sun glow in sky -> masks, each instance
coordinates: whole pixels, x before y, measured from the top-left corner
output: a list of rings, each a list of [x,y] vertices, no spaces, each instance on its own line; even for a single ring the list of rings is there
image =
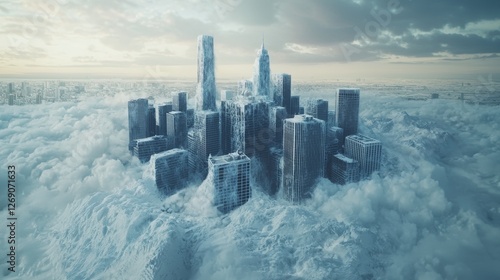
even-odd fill
[[[245,0],[173,1],[141,0],[137,1],[97,0],[23,0],[19,1],[0,1],[0,78],[141,78],[154,75],[160,78],[196,79],[196,38],[200,33],[214,36],[217,78],[238,79],[251,76],[253,61],[264,34],[266,47],[269,51],[272,71],[292,73],[295,80],[331,80],[349,78],[473,78],[478,75],[498,73],[500,46],[500,3],[496,1],[483,1],[481,5],[473,1],[420,1],[398,0],[354,1]]]

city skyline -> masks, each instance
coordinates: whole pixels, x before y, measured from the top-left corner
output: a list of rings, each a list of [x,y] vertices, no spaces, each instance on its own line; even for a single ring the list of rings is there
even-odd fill
[[[424,1],[316,1],[312,2],[290,1],[259,1],[219,0],[202,4],[192,1],[170,1],[166,3],[147,2],[89,1],[80,2],[53,0],[48,2],[28,1],[0,4],[2,19],[0,47],[0,76],[7,78],[132,78],[193,79],[196,75],[196,47],[191,44],[192,37],[211,30],[211,35],[217,38],[215,44],[217,64],[216,79],[239,79],[252,76],[252,69],[246,66],[253,61],[263,35],[270,54],[274,73],[285,72],[293,75],[295,81],[364,78],[475,78],[479,75],[498,73],[500,19],[497,12],[499,3],[492,1],[478,5],[472,2],[456,4],[451,1],[442,1],[437,5]]]

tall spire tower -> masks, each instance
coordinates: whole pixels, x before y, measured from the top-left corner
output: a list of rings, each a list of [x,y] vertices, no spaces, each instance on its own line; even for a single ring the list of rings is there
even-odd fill
[[[253,76],[254,94],[256,96],[264,96],[269,98],[270,94],[270,62],[268,52],[265,48],[264,41],[264,35],[262,39],[262,44],[260,49],[257,54],[258,55],[255,61],[254,66],[254,78]]]
[[[198,62],[197,83],[196,108],[198,111],[205,110],[216,111],[216,95],[215,72],[214,68],[215,64],[214,59],[214,53],[213,36],[201,35],[198,38]]]

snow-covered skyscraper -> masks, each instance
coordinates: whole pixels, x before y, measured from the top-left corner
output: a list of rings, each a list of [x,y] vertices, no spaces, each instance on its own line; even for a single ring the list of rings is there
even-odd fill
[[[143,98],[135,100],[130,100],[128,103],[128,114],[129,136],[129,150],[132,151],[135,145],[134,140],[139,139],[145,138],[149,136],[148,125],[148,100]]]
[[[156,123],[158,127],[158,135],[162,135],[166,136],[167,134],[167,125],[166,114],[172,111],[173,109],[172,102],[167,102],[162,104],[158,105],[157,110],[157,114]]]
[[[214,204],[222,213],[226,213],[246,203],[249,199],[251,195],[250,180],[250,160],[246,155],[241,152],[235,152],[224,156],[210,157],[208,161],[209,169],[208,179],[213,185],[215,193],[214,198]]]
[[[360,90],[353,88],[342,88],[337,90],[336,95],[336,126],[337,126],[343,129],[344,137],[351,135],[357,134],[358,130],[359,107],[360,101]]]
[[[269,98],[270,96],[270,62],[268,52],[265,48],[263,42],[259,51],[258,52],[257,57],[254,64],[254,71],[253,84],[254,96],[263,96]]]
[[[197,82],[196,107],[198,111],[207,110],[216,111],[216,94],[215,71],[214,51],[213,36],[201,35],[198,38],[198,65]]]
[[[285,107],[287,114],[291,113],[291,75],[287,74],[272,74],[272,100],[274,101],[274,105],[277,106]]]
[[[174,111],[178,111],[185,112],[186,114],[187,108],[187,93],[183,91],[179,92],[177,92],[172,94],[172,110]]]
[[[328,101],[322,99],[312,98],[308,100],[306,100],[305,109],[305,113],[314,117],[323,120],[326,124],[328,121]]]
[[[201,172],[202,176],[207,174],[207,160],[209,155],[215,156],[219,153],[220,146],[219,121],[220,112],[208,111],[200,111],[195,113],[194,127],[192,133],[188,134],[188,145],[191,158],[191,166],[197,171]]]
[[[361,179],[365,179],[372,174],[372,172],[380,170],[381,158],[382,145],[380,141],[366,136],[360,135],[350,135],[345,138],[345,155],[353,159],[357,160],[360,164],[360,175]]]
[[[177,111],[173,111],[166,114],[167,118],[167,135],[169,139],[172,143],[174,148],[181,148],[179,147],[187,148],[187,120],[185,112]]]
[[[293,118],[286,119],[284,123],[283,158],[284,162],[283,171],[283,194],[286,199],[293,202],[299,202],[310,195],[317,178],[324,176],[325,136],[325,122],[308,115],[298,115]]]
[[[269,131],[269,110],[270,106],[269,102],[262,101],[256,101],[251,98],[246,98],[242,97],[237,100],[224,102],[221,107],[222,111],[222,141],[225,152],[235,152],[240,150],[250,157],[265,151],[270,144],[269,133],[265,133]]]
[[[148,106],[147,127],[147,136],[149,137],[153,136],[157,134],[156,127],[156,112],[155,108],[153,104],[149,104]]]
[[[156,154],[151,157],[152,164],[154,164],[154,175],[157,187],[162,193],[170,194],[177,190],[184,188],[187,184],[188,176],[188,152],[184,149],[171,149],[171,150]]]
[[[289,117],[292,118],[300,113],[300,96],[296,95],[295,96],[291,96],[290,103],[290,111],[292,111],[287,113],[289,113]]]
[[[279,106],[275,107],[271,107],[270,110],[269,125],[270,131],[272,134],[273,141],[275,145],[281,147],[283,143],[283,123],[286,118],[287,118],[287,112],[285,107],[282,107]]]

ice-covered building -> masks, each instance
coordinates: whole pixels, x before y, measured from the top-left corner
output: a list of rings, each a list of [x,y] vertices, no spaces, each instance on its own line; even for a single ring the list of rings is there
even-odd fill
[[[194,109],[190,108],[192,109],[187,109],[186,114],[187,121],[187,125],[188,129],[193,127],[194,125]]]
[[[232,100],[236,95],[237,94],[233,91],[229,90],[221,90],[220,95],[221,95],[220,98],[221,101],[225,101]]]
[[[254,96],[263,96],[269,98],[270,96],[270,63],[268,52],[265,48],[263,42],[258,52],[257,57],[254,64],[254,71],[253,84]]]
[[[148,162],[153,154],[159,153],[167,150],[172,147],[165,137],[160,135],[139,139],[134,140],[136,144],[133,151],[134,156],[138,157],[141,162]]]
[[[14,105],[15,101],[15,95],[11,93],[11,94],[8,95],[8,105],[12,105],[10,106]]]
[[[360,101],[360,90],[355,88],[341,88],[336,91],[336,126],[341,127],[344,133],[344,137],[351,135],[357,134],[358,130],[359,107]]]
[[[269,114],[270,102],[260,101],[256,101],[251,98],[240,97],[237,100],[221,102],[222,128],[222,139],[223,153],[230,152],[234,152],[240,150],[250,157],[266,150],[270,143],[269,126]]]
[[[173,147],[178,148],[182,147],[185,148],[187,147],[187,122],[186,113],[181,111],[173,111],[168,113],[167,114],[167,135],[169,139],[172,143]]]
[[[279,148],[273,147],[270,150],[271,164],[268,171],[270,184],[270,195],[274,195],[278,192],[281,187],[282,183],[283,169],[283,150]]]
[[[380,170],[382,147],[381,142],[375,139],[366,136],[360,135],[350,135],[345,138],[345,155],[353,159],[357,160],[360,164],[360,178],[364,179],[371,175],[375,171]]]
[[[198,63],[197,82],[196,107],[197,111],[207,110],[216,111],[216,92],[215,69],[214,51],[213,36],[201,35],[198,38]]]
[[[283,143],[283,123],[284,121],[287,117],[287,112],[285,107],[281,107],[279,106],[277,107],[271,107],[269,111],[269,126],[272,139],[273,143],[277,146],[281,147]]]
[[[128,101],[128,115],[129,137],[129,150],[132,151],[135,144],[133,140],[145,138],[149,136],[148,126],[148,100],[141,98],[142,99],[132,100]]]
[[[328,119],[327,126],[329,126],[327,127],[336,126],[336,120],[335,122],[336,115],[336,111],[334,110],[328,110]]]
[[[185,150],[176,148],[153,155],[151,159],[152,164],[154,164],[154,175],[156,184],[161,193],[170,194],[177,190],[184,188],[187,184],[189,171],[188,162],[188,152]]]
[[[310,195],[317,178],[324,176],[325,152],[325,122],[308,115],[298,115],[293,118],[286,119],[284,123],[283,158],[284,163],[283,170],[283,194],[286,199],[293,202],[299,202]]]
[[[330,178],[331,167],[332,161],[333,156],[341,152],[342,150],[343,132],[342,128],[337,127],[333,126],[334,127],[327,127],[326,132],[325,156],[325,177]]]
[[[213,185],[215,193],[214,196],[214,203],[218,210],[224,213],[226,213],[246,203],[249,199],[251,195],[250,180],[250,160],[243,152],[237,152],[222,156],[210,157],[208,161],[209,168],[208,181]]]
[[[245,96],[249,96],[253,95],[253,87],[254,89],[253,82],[250,80],[242,80],[238,82],[238,86],[237,95]]]
[[[148,106],[147,117],[147,136],[150,137],[156,135],[157,130],[156,123],[156,111],[153,104],[149,104]]]
[[[330,167],[331,169],[329,178],[331,182],[342,185],[353,182],[358,182],[360,178],[360,166],[358,161],[345,156],[341,154],[337,154],[332,157],[331,165]]]
[[[187,93],[183,91],[179,92],[177,92],[172,94],[172,111],[180,111],[186,113],[187,109]]]
[[[289,111],[289,117],[292,118],[300,113],[300,96],[296,95],[295,96],[291,96],[290,106],[291,114]]]
[[[207,160],[209,155],[218,155],[220,147],[219,112],[207,111],[197,111],[195,114],[194,127],[190,136],[188,132],[188,140],[191,144],[188,143],[188,148],[190,153],[191,159],[190,159],[192,167],[197,171],[201,172],[202,175],[206,175],[207,167]]]
[[[158,127],[158,135],[162,135],[166,136],[167,134],[167,123],[166,114],[172,111],[173,111],[173,107],[172,102],[168,102],[158,105],[157,110],[157,112],[156,123]]]
[[[305,114],[311,115],[315,118],[320,119],[328,123],[328,101],[321,99],[313,98],[309,98],[311,99],[306,100],[304,108],[305,108]]]
[[[291,75],[287,74],[279,73],[281,74],[272,74],[272,100],[274,101],[274,105],[277,106],[285,107],[288,115],[291,111]]]

